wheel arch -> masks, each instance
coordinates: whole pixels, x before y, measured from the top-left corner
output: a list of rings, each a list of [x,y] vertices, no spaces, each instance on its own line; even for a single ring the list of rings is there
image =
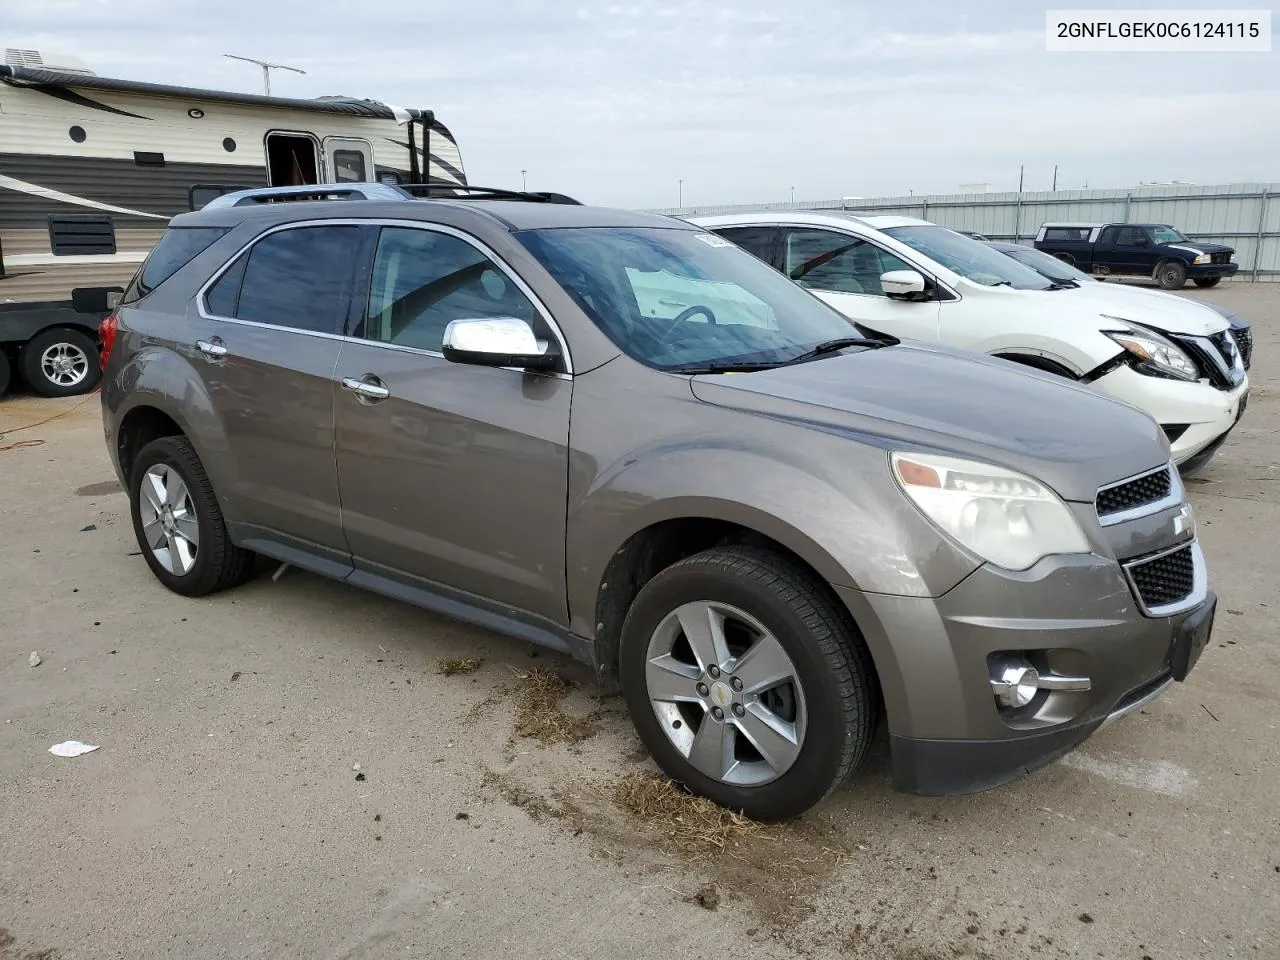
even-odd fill
[[[862,636],[857,620],[830,584],[849,579],[834,557],[800,531],[768,522],[763,517],[726,519],[704,511],[679,514],[651,522],[628,535],[606,563],[595,592],[593,646],[598,680],[608,689],[618,688],[618,653],[623,624],[637,594],[656,574],[685,558],[717,546],[748,545],[762,548],[784,558],[811,576],[815,588],[826,594],[846,617],[849,625]]]

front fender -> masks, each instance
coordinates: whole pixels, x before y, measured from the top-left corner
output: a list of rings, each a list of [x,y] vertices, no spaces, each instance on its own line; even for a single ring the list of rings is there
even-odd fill
[[[846,481],[837,486],[816,467],[816,462],[838,462],[820,453],[762,448],[711,446],[696,441],[637,452],[598,475],[581,496],[570,502],[567,535],[571,630],[585,637],[594,637],[596,601],[610,559],[632,536],[665,520],[708,519],[734,524],[775,541],[807,562],[827,583],[874,592],[923,597],[944,593],[976,568],[977,562],[945,541],[906,500],[891,481],[883,451],[854,447],[834,436],[827,439],[847,463]]]

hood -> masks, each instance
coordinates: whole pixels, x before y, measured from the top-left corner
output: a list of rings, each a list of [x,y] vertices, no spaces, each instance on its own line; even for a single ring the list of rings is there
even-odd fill
[[[1229,254],[1234,253],[1234,248],[1224,245],[1190,240],[1163,244],[1159,245],[1166,248],[1172,248],[1200,253],[1216,254],[1225,253]]]
[[[1062,296],[1066,301],[1087,306],[1101,314],[1125,319],[1154,329],[1178,333],[1205,336],[1227,329],[1229,324],[1219,313],[1199,303],[1175,295],[1124,284],[1123,283],[1083,283],[1077,288],[1051,292],[1056,296]]]
[[[925,449],[988,462],[1018,470],[1046,483],[1067,500],[1092,501],[1099,487],[1158,466],[1170,459],[1168,444],[1156,423],[1140,410],[1078,385],[1008,362],[934,345],[914,342],[746,374],[695,376],[691,385],[695,396],[705,402],[788,420],[819,429],[845,430],[886,449]]]

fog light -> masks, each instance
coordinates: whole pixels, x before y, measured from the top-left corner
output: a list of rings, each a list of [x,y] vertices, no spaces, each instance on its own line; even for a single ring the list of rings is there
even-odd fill
[[[1038,671],[1028,663],[1006,665],[1000,669],[999,675],[991,679],[992,688],[996,698],[1002,705],[1016,708],[1026,706],[1038,693],[1040,677]]]

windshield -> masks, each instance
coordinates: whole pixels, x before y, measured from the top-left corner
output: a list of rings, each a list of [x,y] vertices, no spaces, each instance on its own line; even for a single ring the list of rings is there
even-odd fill
[[[866,335],[852,322],[755,257],[716,234],[672,228],[594,227],[543,229],[519,232],[515,235],[611,340],[631,357],[659,369],[682,369],[705,365],[785,363],[832,339]]]
[[[1189,239],[1179,231],[1169,226],[1161,225],[1151,227],[1151,233],[1156,244],[1162,244],[1188,242]]]
[[[930,225],[886,228],[883,232],[918,251],[944,267],[980,285],[989,286],[1007,285],[1019,289],[1047,290],[1049,283],[1041,274],[982,243],[941,226]]]
[[[1052,280],[1082,282],[1098,282],[1090,275],[1051,255],[1035,249],[1018,245],[1013,247],[1004,247],[994,248]]]

